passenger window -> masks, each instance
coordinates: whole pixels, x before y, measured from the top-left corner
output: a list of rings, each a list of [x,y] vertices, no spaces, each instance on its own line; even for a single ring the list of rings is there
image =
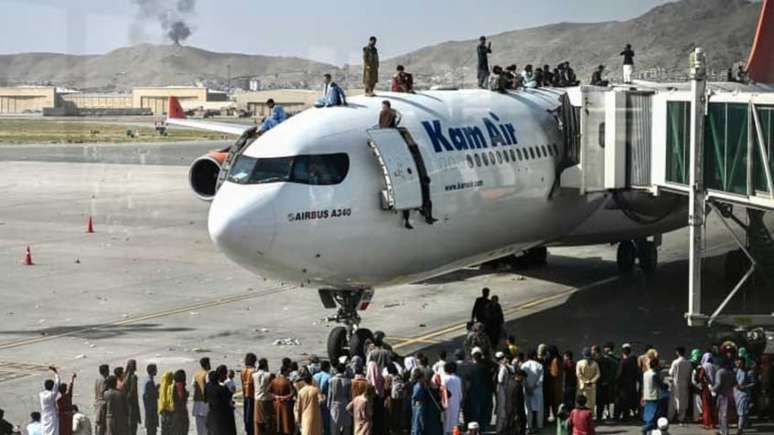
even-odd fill
[[[482,153],[482,159],[485,166],[488,166],[489,164],[489,160],[487,154],[488,153]]]
[[[502,164],[503,163],[503,159],[502,154],[500,150],[499,150],[497,151],[496,152],[497,160],[498,164]]]
[[[475,158],[476,166],[481,167],[481,159],[478,153],[477,152],[474,156]]]
[[[523,160],[522,151],[519,149],[517,149],[516,152],[518,156],[519,161],[521,161]],[[524,156],[526,156],[526,153],[524,153]]]
[[[509,163],[510,161],[509,154],[507,150],[505,152],[504,150],[502,154],[506,163]]]
[[[466,157],[467,163],[469,168],[473,168],[474,166],[474,161],[472,157],[468,154]]]
[[[493,164],[494,166],[496,162],[494,153],[493,152],[489,152],[489,155],[492,166]]]
[[[548,157],[549,155],[548,151],[545,145],[541,145],[541,146],[543,153],[544,157]]]
[[[559,156],[560,152],[558,146],[555,144],[553,144],[553,147],[557,156]]]
[[[529,153],[531,158],[534,159],[536,158],[535,152],[533,147],[529,147]]]
[[[517,160],[516,153],[512,148],[510,151],[511,160],[515,163]]]

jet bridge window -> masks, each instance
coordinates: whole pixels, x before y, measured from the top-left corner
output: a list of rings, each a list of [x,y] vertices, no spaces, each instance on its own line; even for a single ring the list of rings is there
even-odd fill
[[[315,155],[305,155],[289,157],[265,158],[256,158],[243,155],[239,156],[230,171],[228,181],[239,184],[262,184],[276,182],[290,182],[313,185],[332,185],[341,183],[347,175],[349,167],[349,160],[346,154],[341,153],[337,154]]]

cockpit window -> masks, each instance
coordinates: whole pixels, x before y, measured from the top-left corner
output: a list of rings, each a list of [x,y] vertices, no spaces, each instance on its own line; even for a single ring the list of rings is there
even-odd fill
[[[243,155],[239,156],[229,172],[228,180],[238,184],[259,184],[275,182],[292,182],[313,185],[333,185],[341,183],[347,175],[349,167],[349,160],[347,154],[337,153],[338,154],[304,155],[289,157],[267,158],[256,158]]]

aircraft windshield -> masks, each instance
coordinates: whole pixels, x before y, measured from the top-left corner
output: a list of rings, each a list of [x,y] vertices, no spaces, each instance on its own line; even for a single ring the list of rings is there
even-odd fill
[[[341,183],[347,175],[349,167],[349,160],[347,155],[343,153],[336,154],[314,155],[305,155],[289,157],[267,158],[256,158],[243,155],[238,157],[231,169],[228,177],[229,181],[239,184],[261,184],[275,182],[290,182],[313,185],[333,185]]]

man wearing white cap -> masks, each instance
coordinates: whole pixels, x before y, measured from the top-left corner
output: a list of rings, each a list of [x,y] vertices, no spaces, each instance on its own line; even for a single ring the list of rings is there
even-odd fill
[[[467,422],[474,421],[478,423],[481,431],[486,432],[488,425],[491,420],[492,408],[492,398],[494,391],[493,379],[494,377],[494,368],[489,360],[484,357],[484,353],[482,349],[478,347],[474,347],[471,351],[473,357],[474,363],[470,370],[469,377],[469,396],[468,405],[469,411],[465,416]]]
[[[544,411],[543,402],[543,393],[544,371],[542,364],[536,361],[537,357],[537,352],[533,350],[529,353],[528,360],[522,364],[521,368],[526,374],[525,391],[526,389],[526,406],[528,413],[527,417],[528,423],[529,433],[537,433],[543,428],[543,415]]]
[[[467,427],[467,431],[466,435],[479,435],[479,424],[476,422],[470,422]]]

